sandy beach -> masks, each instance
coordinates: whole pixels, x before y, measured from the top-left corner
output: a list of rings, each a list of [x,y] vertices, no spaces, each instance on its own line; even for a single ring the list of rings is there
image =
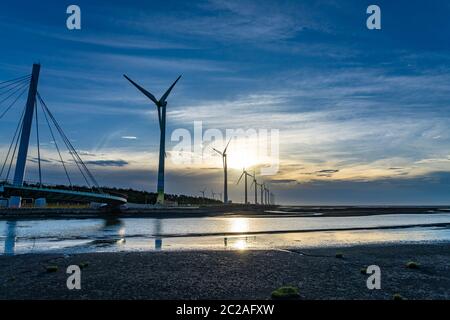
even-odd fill
[[[341,248],[333,248],[245,251],[194,251],[94,253],[67,255],[30,254],[13,256],[0,256],[0,299],[270,299],[272,291],[280,286],[289,285],[298,286],[301,299],[392,299],[394,294],[399,294],[407,299],[450,299],[450,252],[448,243],[436,244],[422,244],[370,245]],[[74,264],[82,264],[81,290],[68,290],[66,286],[66,267]],[[378,265],[381,269],[381,290],[369,290],[366,286],[367,275],[360,270],[369,265]],[[405,266],[410,260],[420,264],[419,269],[410,269]],[[58,266],[56,271],[48,273],[47,266]],[[343,258],[337,258],[336,253],[342,253]]]

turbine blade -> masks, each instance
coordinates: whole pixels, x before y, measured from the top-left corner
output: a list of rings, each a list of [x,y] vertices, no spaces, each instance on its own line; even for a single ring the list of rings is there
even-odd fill
[[[212,148],[212,149],[222,156],[223,156],[223,153],[218,150],[214,148]]]
[[[181,77],[181,74],[175,81],[163,95],[160,99],[160,103],[166,102],[165,101],[175,85],[177,83]]]
[[[232,139],[232,137],[231,137],[228,142],[223,152],[223,154],[225,154],[230,143]]]
[[[237,183],[238,185],[240,181],[241,181],[242,177],[245,173],[246,172],[242,172],[242,173]]]
[[[161,113],[160,106],[157,106],[158,116],[160,131],[162,131],[162,124]]]
[[[146,96],[151,100],[158,106],[159,104],[158,100],[149,92],[145,89],[132,80],[127,76],[124,74],[123,76],[132,84]]]

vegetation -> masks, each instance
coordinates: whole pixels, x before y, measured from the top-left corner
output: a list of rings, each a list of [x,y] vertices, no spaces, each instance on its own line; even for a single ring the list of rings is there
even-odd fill
[[[121,188],[101,187],[101,191],[109,194],[123,197],[127,198],[128,202],[132,203],[143,204],[156,204],[157,193],[149,192],[145,191],[141,191],[129,188]],[[194,196],[182,195],[165,194],[165,199],[172,202],[176,202],[181,205],[192,205],[215,204],[221,204],[222,202],[218,200],[214,199],[198,197]],[[93,190],[85,186],[75,186],[71,187],[63,185],[44,185],[43,187],[51,189],[71,190],[75,191],[84,192],[91,192]],[[38,185],[26,184],[29,186],[38,187]]]
[[[335,257],[341,259],[344,257],[343,253],[339,252],[337,253],[336,253]]]
[[[59,271],[58,270],[58,266],[54,265],[50,265],[52,266],[47,266],[46,269],[46,271],[50,273],[55,272]]]
[[[397,293],[393,295],[393,300],[405,300],[405,298],[401,295]]]
[[[297,287],[289,286],[284,286],[274,290],[271,294],[272,298],[275,299],[295,299],[299,298],[299,291]]]
[[[409,261],[406,265],[407,268],[412,269],[419,269],[420,265],[416,262],[412,261]]]

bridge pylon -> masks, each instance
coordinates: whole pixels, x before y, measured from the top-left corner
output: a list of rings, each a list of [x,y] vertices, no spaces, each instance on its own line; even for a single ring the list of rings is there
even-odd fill
[[[26,106],[21,128],[20,137],[20,141],[13,182],[14,186],[20,187],[23,186],[29,143],[32,127],[33,118],[35,109],[37,89],[40,70],[40,64],[33,64]],[[20,207],[21,203],[21,197],[15,196],[10,198],[9,205],[11,207]]]

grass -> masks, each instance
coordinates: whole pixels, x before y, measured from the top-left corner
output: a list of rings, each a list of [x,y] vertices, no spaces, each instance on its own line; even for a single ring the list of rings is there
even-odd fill
[[[360,273],[363,274],[367,274],[367,267],[363,267],[360,269]]]
[[[272,298],[275,299],[295,299],[299,298],[299,291],[297,287],[289,286],[282,286],[271,293]]]
[[[410,261],[406,263],[406,267],[410,269],[419,269],[420,265],[419,263],[412,261]]]
[[[53,272],[57,272],[58,270],[58,266],[54,265],[50,265],[52,266],[47,266],[46,269],[46,271],[50,273]]]
[[[335,256],[337,258],[342,259],[344,256],[342,252],[337,252]]]
[[[82,262],[77,265],[81,268],[79,269],[82,269],[86,268],[89,264],[88,262],[87,262]]]
[[[397,293],[393,295],[393,300],[405,300],[405,298],[401,295]]]

